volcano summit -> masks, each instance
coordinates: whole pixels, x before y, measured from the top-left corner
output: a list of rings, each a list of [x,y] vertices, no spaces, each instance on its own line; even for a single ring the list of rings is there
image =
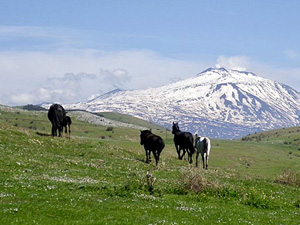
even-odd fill
[[[135,116],[166,127],[170,128],[173,121],[179,122],[180,128],[187,131],[194,132],[198,131],[199,134],[217,138],[237,138],[252,132],[299,125],[300,107],[300,93],[288,86],[281,83],[260,77],[250,72],[245,72],[233,70],[227,70],[223,68],[211,68],[206,70],[194,77],[156,88],[151,88],[144,90],[132,90],[128,91],[116,90],[107,93],[87,102],[83,102],[66,106],[67,108],[80,109],[95,112],[112,111]]]

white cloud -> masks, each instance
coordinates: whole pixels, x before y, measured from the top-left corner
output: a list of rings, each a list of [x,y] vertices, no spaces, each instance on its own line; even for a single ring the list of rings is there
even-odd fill
[[[297,90],[300,91],[300,68],[287,68],[277,67],[276,65],[272,65],[265,63],[259,62],[249,57],[245,56],[231,56],[227,57],[222,55],[217,58],[217,62],[216,67],[222,67],[235,70],[252,72],[256,74],[261,77],[280,82],[284,84],[288,85]],[[291,59],[295,60],[300,58],[300,54],[294,51],[286,51],[285,54]]]
[[[211,64],[207,64],[181,60],[164,57],[152,51],[137,51],[105,52],[92,49],[77,50],[71,49],[59,50],[61,51],[47,52],[10,51],[4,52],[0,52],[0,104],[14,105],[27,104],[34,104],[48,101],[66,103],[84,101],[99,94],[109,91],[115,88],[128,89],[140,89],[159,86],[169,83],[172,78],[179,77],[182,79],[192,76],[207,68]]]
[[[217,60],[216,68],[223,67],[229,69],[242,71],[246,71],[250,64],[250,60],[248,57],[244,56],[232,56],[228,57],[224,56],[219,56]]]
[[[175,81],[193,76],[213,65],[230,69],[240,70],[244,70],[256,73],[257,75],[281,82],[300,90],[300,68],[288,69],[282,68],[278,68],[274,66],[260,63],[246,56],[219,56],[215,62],[199,62],[169,58],[148,50],[132,51],[106,52],[93,49],[61,49],[63,50],[48,52],[34,51],[12,51],[0,52],[0,104],[12,105],[33,104],[44,102],[50,102],[71,103],[88,100],[106,92],[116,88],[127,89],[141,89],[160,86]]]
[[[287,58],[288,56],[288,59],[295,61],[299,61],[300,57],[300,53],[293,50],[286,50],[284,53]]]
[[[125,69],[104,70],[102,68],[100,71],[100,75],[105,83],[110,85],[114,88],[118,88],[122,89],[124,87],[125,83],[128,83],[131,79],[131,77]]]

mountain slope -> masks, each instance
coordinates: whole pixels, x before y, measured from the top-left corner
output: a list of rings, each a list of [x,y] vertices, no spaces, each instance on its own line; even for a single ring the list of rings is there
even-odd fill
[[[259,77],[252,73],[232,70],[210,68],[194,77],[157,88],[151,88],[144,90],[123,91],[117,90],[105,94],[86,103],[73,104],[67,107],[71,108],[84,109],[92,112],[111,111],[133,115],[170,128],[173,121],[178,121],[181,129],[213,137],[222,138],[236,138],[255,131],[298,125],[300,113],[300,93],[286,85],[263,78]]]

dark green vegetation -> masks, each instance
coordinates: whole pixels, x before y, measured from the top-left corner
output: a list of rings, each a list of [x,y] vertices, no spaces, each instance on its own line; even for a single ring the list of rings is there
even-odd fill
[[[144,162],[145,158],[143,147],[139,143],[139,130],[123,128],[97,126],[81,122],[73,118],[71,139],[50,137],[50,123],[47,119],[46,112],[24,111],[0,111],[0,224],[219,224],[300,224],[300,156],[297,127],[247,136],[247,141],[212,140],[212,148],[209,171],[188,165],[187,161],[178,161],[172,142],[172,135],[158,128],[152,131],[165,139],[166,147],[161,156],[161,160],[158,167]]]

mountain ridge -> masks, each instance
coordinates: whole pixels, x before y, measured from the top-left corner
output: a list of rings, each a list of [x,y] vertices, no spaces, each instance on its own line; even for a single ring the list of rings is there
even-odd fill
[[[218,138],[224,138],[228,139],[237,138],[253,132],[290,126],[294,126],[299,125],[300,111],[300,93],[287,85],[258,76],[251,72],[232,70],[228,70],[224,68],[210,68],[193,77],[155,88],[151,88],[143,90],[114,90],[98,97],[90,101],[66,106],[68,108],[84,109],[93,112],[110,111],[128,114],[170,128],[173,121],[178,121],[181,130],[186,130],[208,136]]]

